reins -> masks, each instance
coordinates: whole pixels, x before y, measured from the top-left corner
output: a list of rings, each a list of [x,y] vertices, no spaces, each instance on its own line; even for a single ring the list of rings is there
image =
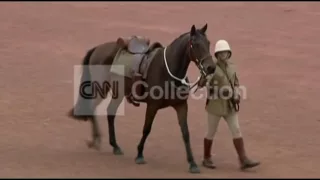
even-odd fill
[[[187,75],[187,70],[186,73],[182,79],[177,77],[171,73],[171,72],[168,65],[166,55],[166,51],[167,47],[165,47],[163,53],[164,51],[163,57],[164,55],[164,60],[166,68],[167,71],[170,76],[171,77],[176,80],[180,82],[182,84],[188,86],[190,90],[197,85],[200,79],[200,77],[197,78],[196,82],[192,84],[193,83],[189,83],[186,81]]]
[[[183,78],[180,78],[176,76],[171,72],[167,62],[166,53],[168,46],[165,47],[163,53],[164,60],[166,68],[167,71],[171,78],[172,78],[178,81],[182,84],[188,86],[190,90],[194,88],[199,82],[201,78],[202,77],[206,78],[207,77],[207,73],[204,70],[202,63],[206,58],[210,58],[212,56],[209,54],[199,60],[197,57],[193,57],[192,54],[194,54],[193,51],[193,46],[191,40],[189,40],[189,48],[188,53],[190,60],[195,59],[194,61],[196,65],[200,71],[201,75],[199,76],[198,77],[195,83],[189,83],[186,81],[187,75],[187,70]],[[198,86],[194,92],[195,93],[198,89],[199,88]]]

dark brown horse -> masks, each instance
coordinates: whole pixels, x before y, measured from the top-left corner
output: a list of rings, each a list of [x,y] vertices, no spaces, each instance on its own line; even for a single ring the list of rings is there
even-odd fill
[[[157,91],[153,91],[153,95],[159,95],[161,90],[163,90],[169,86],[174,88],[170,95],[164,95],[158,99],[148,95],[139,101],[147,104],[142,137],[137,147],[138,152],[135,160],[137,164],[145,164],[143,153],[145,143],[148,136],[150,134],[153,122],[158,110],[169,107],[173,107],[176,111],[184,142],[187,156],[187,160],[190,166],[188,170],[192,173],[199,173],[200,171],[194,160],[190,142],[187,118],[188,106],[187,101],[190,90],[190,87],[186,75],[191,60],[197,65],[202,77],[214,73],[216,66],[212,58],[210,51],[210,43],[206,36],[207,24],[198,30],[193,24],[190,31],[181,35],[165,48],[161,46],[151,52],[155,52],[147,72],[147,76],[143,81],[147,85],[142,92],[147,93],[154,87],[159,87]],[[123,87],[124,91],[117,94],[117,97],[113,97],[107,108],[107,115],[109,131],[109,142],[113,149],[114,154],[118,155],[123,154],[121,149],[117,143],[116,139],[114,123],[117,110],[124,97],[128,97],[132,90],[133,82],[130,78],[114,74],[110,76],[110,67],[98,72],[93,70],[92,65],[108,65],[108,67],[112,65],[116,55],[120,48],[117,42],[115,41],[99,45],[88,51],[83,61],[83,71],[81,81],[92,81],[92,79],[98,79],[110,82],[112,80],[121,78],[124,79]],[[99,148],[101,139],[100,132],[97,122],[96,116],[92,115],[80,115],[74,112],[88,108],[92,113],[104,98],[98,98],[87,100],[78,98],[76,105],[69,113],[70,117],[80,120],[90,120],[92,125],[92,134],[93,140],[87,144],[91,147]],[[113,89],[110,85],[112,91]]]

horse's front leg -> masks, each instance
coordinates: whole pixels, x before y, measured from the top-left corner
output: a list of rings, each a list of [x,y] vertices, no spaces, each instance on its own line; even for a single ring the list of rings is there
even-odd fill
[[[120,96],[122,97],[112,98],[107,109],[108,116],[107,114],[108,122],[109,138],[109,142],[110,144],[113,148],[113,153],[116,155],[123,155],[123,152],[118,144],[116,139],[115,126],[115,119],[117,112],[118,109],[120,104],[121,104],[123,97],[124,96]]]
[[[144,159],[143,150],[144,152],[144,146],[147,139],[151,131],[153,122],[158,110],[158,108],[149,104],[147,106],[145,117],[145,121],[143,129],[143,134],[137,148],[138,151],[137,156],[135,160],[136,164],[145,164],[146,162]]]
[[[190,165],[189,170],[189,172],[194,173],[200,173],[200,170],[194,160],[193,155],[191,148],[190,141],[188,125],[187,120],[188,105],[186,101],[184,103],[177,105],[173,107],[176,111],[177,113],[178,119],[182,134],[184,143],[185,145],[187,157],[187,160]]]

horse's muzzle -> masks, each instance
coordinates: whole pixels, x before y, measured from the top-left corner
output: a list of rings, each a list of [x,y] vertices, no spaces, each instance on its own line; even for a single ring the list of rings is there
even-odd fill
[[[207,75],[212,74],[215,72],[216,68],[215,66],[208,66],[206,69],[206,71]]]

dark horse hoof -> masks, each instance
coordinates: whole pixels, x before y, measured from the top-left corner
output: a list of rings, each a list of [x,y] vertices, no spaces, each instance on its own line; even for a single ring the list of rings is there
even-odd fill
[[[98,150],[99,151],[101,149],[100,142],[99,140],[94,140],[92,141],[88,141],[86,142],[88,147],[88,148],[92,148]]]
[[[200,173],[200,169],[199,168],[196,164],[192,164],[191,166],[190,164],[189,172],[194,174],[199,173]]]
[[[120,147],[115,148],[113,150],[113,154],[116,155],[123,155],[124,154]]]
[[[260,162],[248,161],[250,162],[245,162],[241,165],[240,169],[242,170],[246,170],[260,165]]]
[[[144,157],[138,157],[135,159],[135,163],[138,164],[146,164],[146,160],[145,162]]]
[[[212,160],[203,160],[202,165],[207,168],[212,169],[216,169],[216,167],[213,162]]]
[[[134,105],[135,107],[139,107],[140,105],[140,103],[135,101],[132,96],[129,96],[126,98],[129,103]]]
[[[140,107],[140,103],[134,102],[133,101],[133,105],[136,107]]]

